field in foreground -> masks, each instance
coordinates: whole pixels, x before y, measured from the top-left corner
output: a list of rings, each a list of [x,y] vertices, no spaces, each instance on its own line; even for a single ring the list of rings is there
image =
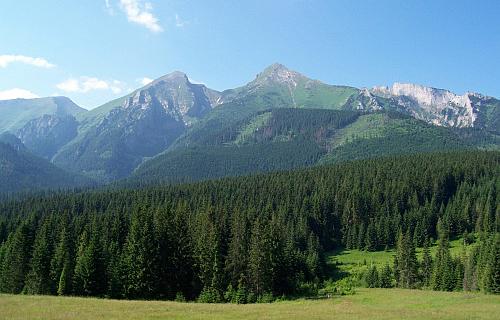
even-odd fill
[[[460,293],[451,293],[395,289],[360,289],[356,295],[322,300],[305,300],[281,302],[270,304],[238,305],[226,304],[208,304],[144,301],[124,301],[86,298],[10,295],[0,295],[0,318],[5,319],[118,319],[122,320],[133,319],[292,319],[453,319],[497,319],[500,312],[500,296]]]

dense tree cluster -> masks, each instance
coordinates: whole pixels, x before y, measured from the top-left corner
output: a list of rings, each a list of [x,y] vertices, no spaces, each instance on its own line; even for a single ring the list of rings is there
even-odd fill
[[[397,246],[396,269],[371,270],[372,286],[390,286],[393,276],[402,287],[417,287],[416,282],[426,281],[430,287],[440,290],[456,288],[459,271],[463,269],[463,287],[497,292],[500,281],[498,248],[500,227],[499,182],[500,154],[489,152],[467,152],[409,156],[360,161],[305,170],[226,179],[174,186],[169,185],[138,189],[105,190],[79,193],[63,193],[2,202],[0,206],[0,288],[1,292],[95,296],[147,299],[195,299],[208,302],[226,301],[239,302],[267,301],[270,297],[297,293],[303,284],[318,285],[325,276],[324,252],[341,246],[374,250]],[[481,245],[467,254],[460,266],[447,252],[446,239],[475,231],[484,237]],[[426,244],[429,238],[439,238],[440,246],[437,257],[422,264],[415,258],[414,247]],[[422,279],[423,269],[433,270],[431,278]]]
[[[368,269],[364,276],[367,287],[377,287],[386,288],[396,286],[402,288],[422,288],[443,291],[479,291],[500,294],[500,232],[481,233],[479,238],[474,244],[467,244],[467,237],[464,237],[462,253],[457,256],[452,256],[450,252],[449,241],[446,230],[442,229],[438,243],[438,249],[433,259],[426,244],[423,249],[423,255],[421,262],[417,260],[415,248],[408,234],[400,234],[397,246],[397,252],[394,258],[394,269],[387,265],[380,271],[375,265]]]

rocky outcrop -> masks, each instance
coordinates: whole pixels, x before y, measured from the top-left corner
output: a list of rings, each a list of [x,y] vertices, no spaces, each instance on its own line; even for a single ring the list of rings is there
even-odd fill
[[[396,83],[389,87],[375,87],[370,91],[375,95],[389,99],[392,105],[397,106],[416,118],[423,120],[436,125],[454,127],[474,127],[478,116],[479,110],[478,105],[472,102],[471,96],[478,96],[473,93],[467,93],[463,95],[459,95],[447,90],[432,88],[414,84],[402,83]]]
[[[17,136],[28,149],[33,153],[44,158],[49,159],[63,146],[74,138],[77,134],[78,123],[74,117],[70,115],[47,115],[31,120],[27,124],[17,131]]]

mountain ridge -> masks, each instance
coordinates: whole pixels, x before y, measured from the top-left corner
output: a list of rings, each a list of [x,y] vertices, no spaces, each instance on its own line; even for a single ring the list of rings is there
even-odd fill
[[[356,112],[361,116],[349,128],[343,129],[358,140],[345,140],[342,147],[334,142],[323,141],[311,150],[311,158],[296,161],[289,159],[291,164],[315,164],[324,154],[324,147],[329,146],[338,151],[340,155],[330,154],[328,159],[344,159],[364,157],[376,154],[377,145],[385,152],[391,152],[390,143],[407,143],[407,150],[433,150],[458,146],[480,148],[500,148],[500,100],[476,93],[458,95],[448,90],[413,84],[396,83],[391,86],[363,88],[327,84],[310,78],[279,63],[267,67],[245,85],[222,91],[213,90],[202,84],[192,83],[184,72],[178,71],[171,72],[128,94],[88,111],[68,107],[72,114],[64,114],[64,102],[72,101],[66,98],[45,98],[62,104],[62,113],[56,108],[49,114],[31,116],[13,132],[33,153],[51,160],[56,165],[71,172],[80,173],[102,182],[108,182],[129,177],[140,165],[163,154],[179,151],[189,157],[193,149],[216,145],[223,154],[229,150],[219,141],[246,141],[243,150],[241,145],[234,148],[233,152],[273,152],[272,146],[296,156],[296,152],[289,148],[303,148],[303,142],[296,139],[312,128],[303,127],[298,131],[283,132],[275,141],[255,137],[247,141],[242,134],[258,134],[254,130],[263,129],[272,131],[287,125],[275,119],[280,114],[290,121],[298,121],[295,114],[286,111],[274,113],[278,109],[299,109],[304,111],[301,115],[308,119],[316,119],[319,110]],[[365,117],[361,115],[380,112],[402,114],[434,126],[440,126],[450,131],[435,130],[418,122],[390,117]],[[323,137],[330,124],[314,128],[319,137]],[[431,132],[438,135],[437,144],[432,144]],[[262,122],[268,118],[269,112],[273,114],[272,123]],[[235,155],[231,160],[236,166],[241,157]],[[280,169],[277,163],[264,167]],[[212,152],[213,159],[225,160]],[[405,148],[396,147],[397,152],[405,152]],[[423,143],[431,143],[432,147],[424,148]],[[276,144],[280,138],[287,144]],[[416,135],[418,139],[411,138],[409,133]],[[174,161],[183,161],[177,155]],[[256,140],[259,146],[251,147]]]

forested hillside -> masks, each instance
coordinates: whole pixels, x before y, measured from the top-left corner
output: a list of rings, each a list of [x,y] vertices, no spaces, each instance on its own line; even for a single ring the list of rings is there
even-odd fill
[[[327,250],[343,247],[371,250],[398,247],[396,263],[385,275],[399,287],[422,287],[425,264],[420,264],[414,257],[414,246],[426,245],[430,238],[440,239],[440,248],[433,264],[433,288],[439,290],[461,289],[500,292],[500,168],[500,152],[464,152],[392,157],[376,160],[366,160],[312,169],[227,179],[174,186],[165,185],[138,190],[111,190],[70,194],[62,193],[0,203],[0,291],[10,293],[55,294],[150,299],[196,299],[207,302],[229,301],[240,302],[269,301],[274,296],[304,294],[321,287],[328,276],[324,257]],[[474,246],[460,259],[451,258],[446,250],[448,240],[466,233],[478,235]],[[453,267],[453,282],[445,277]]]
[[[55,166],[45,159],[34,155],[27,151],[23,144],[16,138],[10,135],[5,134],[0,137],[0,194],[37,191],[50,189],[54,190],[61,189],[71,189],[81,187],[89,187],[96,184],[89,179],[80,175],[67,172]]]
[[[395,154],[404,154],[461,149],[494,148],[498,143],[494,137],[483,131],[474,131],[467,129],[452,129],[434,126],[399,113],[391,112],[364,113],[360,111],[282,108],[263,111],[249,116],[242,120],[218,127],[206,124],[178,139],[184,146],[175,146],[164,153],[146,161],[137,168],[128,182],[135,184],[166,182],[189,182],[205,179],[297,168],[356,159],[363,159]]]

